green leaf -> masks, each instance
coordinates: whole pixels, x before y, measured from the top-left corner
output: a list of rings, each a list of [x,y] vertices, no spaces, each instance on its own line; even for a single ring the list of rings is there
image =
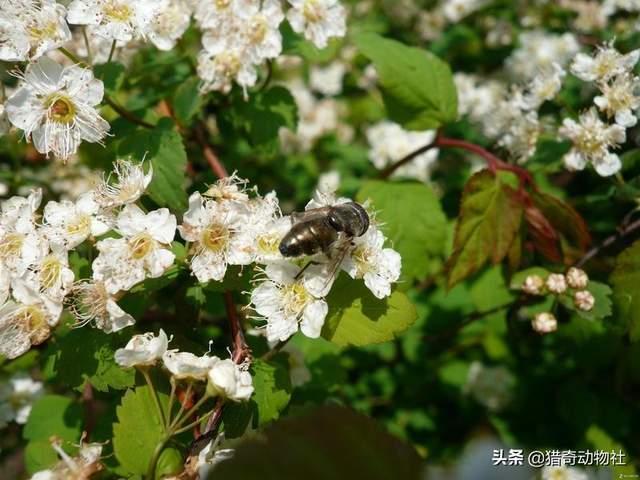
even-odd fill
[[[33,474],[36,472],[50,468],[58,462],[58,455],[53,449],[49,440],[43,440],[30,441],[26,446],[24,452],[25,460],[25,465],[29,473]]]
[[[150,389],[145,385],[132,390],[128,390],[116,410],[118,422],[113,425],[113,443],[115,456],[122,466],[132,473],[142,474],[146,473],[154,451],[164,434],[164,428],[161,421],[158,417]],[[161,407],[166,410],[168,400],[165,394],[158,392]]]
[[[204,97],[200,94],[199,87],[200,79],[194,76],[179,85],[174,94],[172,104],[174,113],[179,122],[183,125],[188,126],[191,122],[192,118],[198,113],[202,105],[202,101]]]
[[[393,292],[390,297],[380,300],[373,296],[361,281],[355,281],[342,275],[336,282],[327,298],[329,310],[322,333],[323,337],[340,346],[352,345],[359,346],[381,343],[392,340],[411,326],[418,316],[415,307],[405,294],[397,291]]]
[[[153,178],[147,190],[150,197],[161,207],[169,207],[175,212],[181,212],[187,209],[187,197],[184,185],[186,172],[187,158],[180,134],[174,130],[171,120],[163,118],[153,130],[138,130],[120,142],[117,153],[121,156],[131,156],[135,159],[145,159],[150,162],[153,169]]]
[[[507,254],[519,230],[522,218],[523,206],[516,192],[507,182],[510,174],[494,174],[487,170],[482,170],[472,176],[466,185],[462,196],[460,216],[456,228],[453,252],[447,264],[449,288],[477,271],[489,260],[496,264],[502,261]]]
[[[70,442],[76,442],[79,440],[82,426],[82,408],[70,398],[58,395],[44,395],[35,402],[30,413],[28,420],[23,432],[24,438],[31,440],[45,440],[48,442],[50,437],[55,435],[65,441]]]
[[[291,385],[288,370],[285,366],[277,362],[267,363],[257,359],[252,365],[253,382],[255,390],[255,393],[252,399],[257,404],[257,417],[258,425],[261,426],[280,417],[280,412],[288,405],[291,396]]]
[[[456,120],[457,116],[457,92],[449,66],[433,54],[423,49],[407,46],[372,33],[363,33],[356,36],[355,42],[361,53],[373,61],[379,76],[379,81],[390,118],[396,122],[411,130],[424,130],[433,129]]]
[[[640,241],[636,241],[632,246],[625,250],[617,257],[615,268],[610,278],[611,283],[613,287],[613,300],[618,310],[618,318],[624,322],[625,329],[629,332],[630,337],[633,342],[640,340]]]
[[[218,480],[302,480],[351,480],[355,479],[382,480],[396,479],[418,480],[423,469],[422,461],[413,448],[389,434],[373,420],[343,407],[325,406],[305,415],[276,422],[261,437],[247,441],[239,445],[232,459],[219,463],[208,478]]]
[[[166,477],[176,475],[182,471],[184,467],[184,461],[182,453],[177,449],[173,447],[168,447],[162,451],[158,459],[155,474],[155,478],[159,480]]]
[[[599,282],[589,281],[586,289],[593,295],[595,302],[593,309],[589,311],[584,311],[576,308],[574,303],[573,294],[564,294],[559,297],[560,302],[568,309],[574,311],[580,316],[588,320],[601,320],[611,315],[612,309],[611,295],[612,291],[608,285]]]
[[[359,202],[371,201],[372,208],[376,213],[376,219],[380,221],[391,246],[399,252],[402,258],[402,273],[404,278],[411,280],[424,278],[430,271],[430,262],[436,257],[443,256],[446,242],[447,228],[446,219],[438,199],[431,188],[423,184],[410,182],[405,183],[376,181],[367,181],[356,195]]]
[[[125,66],[116,62],[111,62],[94,66],[93,69],[95,77],[103,81],[105,92],[110,95],[114,95],[121,87],[125,78]]]
[[[636,472],[637,472],[628,454],[622,445],[614,440],[605,430],[596,425],[591,425],[585,435],[586,439],[591,445],[595,449],[609,452],[613,451],[617,452],[621,451],[625,454],[622,459],[625,465],[616,465],[612,467],[614,478],[632,478],[637,477]]]
[[[297,107],[292,95],[287,89],[281,86],[275,86],[265,91],[254,94],[246,101],[239,99],[234,103],[233,109],[228,111],[226,117],[231,123],[235,129],[240,131],[248,140],[251,145],[268,155],[273,155],[279,151],[279,131],[282,126],[295,131],[297,122]]]
[[[57,342],[48,346],[45,371],[48,376],[55,377],[57,381],[80,391],[88,380],[98,391],[106,392],[110,389],[123,389],[134,385],[135,371],[130,369],[123,369],[116,364],[114,358],[114,351],[127,342],[121,334],[107,334],[97,329],[88,327],[73,329],[57,337]]]

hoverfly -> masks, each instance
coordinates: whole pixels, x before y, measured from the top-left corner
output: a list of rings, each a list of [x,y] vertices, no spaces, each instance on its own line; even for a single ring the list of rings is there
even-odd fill
[[[349,249],[353,244],[351,239],[362,236],[368,229],[370,224],[369,215],[361,205],[355,202],[348,202],[339,204],[312,209],[301,213],[292,213],[292,227],[282,239],[279,245],[279,251],[285,257],[298,257],[304,255],[308,256],[323,253],[330,259],[330,263],[326,266],[327,284],[331,283]],[[310,266],[318,263],[311,261],[304,266],[297,276],[299,276]]]

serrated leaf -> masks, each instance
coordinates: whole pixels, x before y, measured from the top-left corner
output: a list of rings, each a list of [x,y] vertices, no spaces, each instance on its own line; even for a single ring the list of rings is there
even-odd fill
[[[297,121],[297,106],[293,97],[287,89],[281,86],[274,86],[265,91],[253,94],[248,101],[238,100],[233,109],[226,112],[228,117],[235,129],[240,130],[242,134],[246,136],[251,145],[270,155],[276,153],[279,146],[279,131],[281,127],[286,127],[295,132]]]
[[[48,441],[50,437],[55,435],[68,442],[76,442],[79,440],[82,426],[82,408],[70,398],[58,395],[44,395],[34,403],[27,422],[23,432],[24,439],[33,440],[44,440]]]
[[[203,97],[199,90],[200,78],[193,76],[188,79],[179,85],[174,93],[172,105],[174,114],[181,125],[188,126],[191,122],[192,118],[198,113],[202,105]]]
[[[429,273],[430,262],[435,257],[444,255],[447,230],[446,218],[436,196],[430,187],[420,183],[406,182],[399,183],[378,181],[369,181],[364,183],[356,197],[359,202],[371,201],[372,210],[376,211],[376,219],[381,222],[383,231],[388,238],[390,246],[399,252],[402,258],[402,274],[405,279],[422,279]]]
[[[93,69],[95,76],[104,82],[104,88],[107,93],[111,95],[115,94],[121,87],[125,77],[125,66],[116,62],[112,62],[94,66]]]
[[[352,479],[385,480],[400,478],[407,480],[418,480],[423,469],[422,461],[413,448],[388,433],[371,419],[343,407],[326,406],[305,415],[276,422],[258,439],[250,440],[238,446],[232,459],[220,463],[207,478],[218,480],[297,480],[302,479],[313,480],[330,479],[341,480]]]
[[[482,170],[471,177],[466,185],[462,196],[460,216],[456,225],[453,252],[447,263],[449,288],[478,270],[490,259],[495,265],[505,258],[520,227],[523,211],[523,206],[514,189],[507,184],[508,178],[500,174],[495,175],[487,170]]]
[[[586,289],[593,295],[595,302],[593,309],[589,311],[584,311],[577,308],[574,303],[573,294],[563,294],[558,298],[565,307],[576,312],[580,316],[588,320],[601,320],[612,314],[612,307],[611,296],[612,290],[608,285],[594,281],[590,281],[588,284]]]
[[[277,362],[269,363],[257,360],[252,365],[253,383],[255,390],[252,400],[256,402],[257,424],[261,426],[280,417],[280,412],[288,405],[291,396],[291,385],[288,370],[282,365]]]
[[[168,207],[175,212],[183,212],[187,206],[187,197],[184,185],[186,173],[187,158],[180,134],[174,130],[171,120],[163,118],[153,130],[138,130],[120,142],[117,153],[122,157],[130,155],[135,159],[145,159],[150,162],[153,168],[153,178],[147,190],[150,197],[161,207]]]
[[[322,332],[323,337],[340,346],[354,345],[361,346],[386,342],[392,340],[411,326],[418,316],[415,307],[405,294],[396,290],[388,297],[382,300],[376,298],[364,285],[361,281],[355,281],[344,276],[340,276],[336,282],[327,298],[329,310]]]
[[[118,421],[113,426],[113,444],[115,456],[121,465],[131,473],[144,474],[147,470],[154,451],[164,434],[164,428],[161,421],[157,415],[151,391],[147,386],[143,386],[127,391],[116,410]],[[165,394],[158,392],[161,407],[166,410],[168,400]]]
[[[425,130],[437,128],[441,125],[455,121],[457,117],[457,92],[449,66],[433,54],[423,49],[407,46],[394,40],[387,39],[372,33],[363,33],[355,36],[355,42],[361,53],[373,61],[377,71],[386,106],[391,119],[411,130]]]
[[[111,389],[123,389],[134,385],[135,371],[128,369],[123,369],[116,364],[114,358],[114,353],[116,349],[123,345],[124,340],[121,334],[107,334],[97,329],[88,326],[83,328],[73,329],[57,337],[56,343],[51,343],[47,350],[46,373],[51,376],[55,376],[56,380],[70,387],[78,390],[82,389],[87,380],[98,390],[105,392]]]
[[[611,283],[613,287],[613,300],[618,310],[618,317],[624,324],[625,329],[629,332],[630,337],[633,342],[640,340],[640,241],[636,241],[632,246],[625,250],[617,257],[615,268],[610,278]]]

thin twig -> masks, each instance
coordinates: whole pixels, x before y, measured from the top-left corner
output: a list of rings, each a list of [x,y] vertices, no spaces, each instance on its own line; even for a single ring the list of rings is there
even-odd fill
[[[89,40],[87,34],[86,29],[87,28],[83,26],[81,30],[82,30],[82,33],[87,51],[87,57],[89,64],[93,64],[93,59],[92,52]]]
[[[116,47],[117,41],[114,39],[111,45],[111,46],[108,58],[107,63],[110,63],[112,60]]]
[[[619,228],[617,232],[609,236],[598,245],[594,247],[585,254],[575,265],[577,267],[582,267],[590,260],[596,256],[602,251],[629,235],[640,229],[640,219],[620,228]]]
[[[122,117],[128,120],[133,123],[149,129],[155,128],[155,126],[138,117],[127,110],[118,104],[105,93],[104,98],[105,103],[111,107],[112,109]]]
[[[435,147],[435,139],[434,142],[423,146],[408,154],[396,162],[390,165],[380,172],[379,178],[384,179],[388,178],[398,169],[404,165],[410,162],[415,158],[420,155]]]
[[[270,360],[282,350],[293,336],[292,336],[287,339],[288,340],[280,341],[271,349],[264,354],[260,357],[261,360],[266,362]]]
[[[88,441],[94,429],[96,420],[95,404],[94,399],[94,395],[92,385],[87,381],[84,386],[82,396],[82,400],[84,407],[84,415],[85,413],[84,425],[85,439]]]
[[[219,178],[224,178],[228,176],[228,174],[224,166],[220,161],[214,150],[209,144],[206,137],[206,131],[203,124],[199,123],[195,128],[195,133],[196,139],[202,149],[203,155],[209,164],[214,174]]]

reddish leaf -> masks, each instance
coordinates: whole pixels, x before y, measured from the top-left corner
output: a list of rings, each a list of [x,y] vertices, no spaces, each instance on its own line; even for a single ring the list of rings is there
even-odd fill
[[[586,223],[579,213],[571,206],[563,201],[551,195],[539,191],[531,193],[531,197],[535,205],[542,213],[559,235],[565,240],[567,244],[582,252],[586,251],[591,241],[591,238]],[[565,262],[571,262],[572,260],[569,249],[564,248],[563,253],[565,258]]]
[[[462,196],[460,217],[456,227],[453,252],[447,263],[448,281],[449,288],[480,269],[490,259],[495,264],[501,262],[507,254],[521,225],[523,209],[522,200],[517,193],[507,182],[513,175],[509,173],[499,173],[495,175],[486,169],[473,175],[467,183]]]
[[[539,209],[534,206],[528,206],[525,210],[525,217],[528,227],[529,234],[532,238],[534,247],[538,251],[549,260],[553,262],[562,262],[562,255],[559,248],[559,236],[555,229]]]

